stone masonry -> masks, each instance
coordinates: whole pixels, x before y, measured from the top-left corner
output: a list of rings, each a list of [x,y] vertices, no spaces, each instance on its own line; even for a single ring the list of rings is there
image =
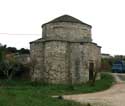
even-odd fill
[[[32,58],[36,59],[36,63],[35,70],[31,77],[32,77],[32,80],[39,81],[46,83],[61,84],[77,84],[84,83],[90,80],[93,74],[91,71],[99,70],[100,66],[101,56],[101,47],[97,45],[98,44],[92,42],[91,35],[91,30],[92,26],[82,22],[79,20],[71,16],[67,15],[63,15],[63,16],[57,18],[49,22],[42,25],[42,30],[43,28],[42,34],[42,38],[32,42],[30,42],[30,46],[31,56]]]

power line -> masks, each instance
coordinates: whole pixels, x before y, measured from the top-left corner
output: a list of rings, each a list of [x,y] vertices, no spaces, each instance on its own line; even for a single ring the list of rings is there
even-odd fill
[[[28,36],[33,35],[31,36],[36,35],[34,36],[39,35],[43,35],[41,34],[30,34],[18,33],[0,33],[0,35],[30,35]]]

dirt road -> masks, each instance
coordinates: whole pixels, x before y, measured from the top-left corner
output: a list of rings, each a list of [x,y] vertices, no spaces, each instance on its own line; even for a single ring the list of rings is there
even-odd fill
[[[85,103],[89,103],[93,105],[91,106],[125,106],[125,77],[124,79],[125,75],[125,74],[113,74],[113,75],[115,78],[117,82],[115,85],[114,85],[109,89],[105,91],[94,93],[82,94],[76,95],[72,95],[64,96],[64,99],[78,101],[76,102]]]

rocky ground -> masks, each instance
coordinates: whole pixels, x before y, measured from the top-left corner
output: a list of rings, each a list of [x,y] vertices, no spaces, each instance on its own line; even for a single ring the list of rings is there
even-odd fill
[[[89,103],[93,105],[91,106],[125,106],[125,74],[119,74],[113,73],[112,75],[114,76],[117,82],[115,85],[114,85],[109,89],[105,91],[94,93],[83,94],[73,95],[69,95],[63,97],[68,100],[72,100],[82,103]]]

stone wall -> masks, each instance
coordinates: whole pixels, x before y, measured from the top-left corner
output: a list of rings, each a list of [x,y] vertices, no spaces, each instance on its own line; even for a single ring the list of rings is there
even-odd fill
[[[31,60],[31,63],[32,61],[34,65],[35,63],[34,69],[35,67],[35,70],[31,77],[32,77],[32,80],[39,80],[44,81],[44,62],[43,64],[44,60],[44,43],[35,42],[31,44],[30,45]]]
[[[45,53],[44,60],[45,70],[43,71],[46,71],[46,75],[45,75],[47,80],[49,80],[46,82],[55,83],[66,83],[67,81],[68,76],[66,64],[67,59],[66,54],[67,56],[67,43],[58,41],[52,41],[50,42],[46,42],[45,45]]]
[[[86,56],[85,55],[86,59],[84,60],[92,62],[93,61],[95,65],[95,68],[100,68],[101,60],[101,48],[95,44],[93,43],[85,43],[83,46],[84,50],[84,53]]]
[[[94,63],[94,69],[95,69],[99,70],[100,64],[100,54],[101,50],[100,52],[100,46],[99,48],[96,44],[92,43],[82,43],[84,44],[78,43],[72,43],[69,45],[71,45],[70,47],[71,51],[70,60],[70,70],[72,74],[71,73],[72,77],[72,83],[84,83],[88,81],[89,79],[89,63],[92,62]]]
[[[86,75],[85,71],[86,71],[84,66],[85,64],[84,60],[84,56],[83,51],[85,49],[82,49],[83,44],[81,47],[80,43],[71,43],[70,46],[71,51],[70,52],[70,70],[72,74],[72,83],[82,83],[86,80],[84,79]]]
[[[14,56],[18,62],[19,62],[25,65],[26,64],[30,62],[30,54],[15,54]]]
[[[100,79],[100,72],[101,58],[101,47],[96,45],[95,43],[85,43],[84,47],[83,45],[84,51],[85,56],[86,54],[85,58],[86,56],[85,61],[88,61],[88,63],[87,67],[89,68],[89,63],[94,63],[94,71],[98,71],[99,72],[97,76],[97,79]]]
[[[91,27],[87,26],[83,24],[75,23],[70,23],[62,22],[60,23],[50,23],[43,26],[43,38],[48,39],[52,39],[57,40],[55,39],[70,41],[75,41],[75,42],[79,41],[90,42],[91,40]]]
[[[94,67],[97,68],[100,66],[100,47],[93,43],[82,43],[82,45],[79,41],[78,43],[62,41],[48,41],[46,42],[40,42],[32,43],[31,46],[31,53],[33,58],[34,56],[37,60],[37,63],[35,67],[35,71],[33,76],[33,80],[40,80],[44,82],[51,83],[57,83],[55,84],[64,83],[70,83],[74,84],[83,83],[87,82],[89,79],[89,62],[93,62],[94,63]]]

